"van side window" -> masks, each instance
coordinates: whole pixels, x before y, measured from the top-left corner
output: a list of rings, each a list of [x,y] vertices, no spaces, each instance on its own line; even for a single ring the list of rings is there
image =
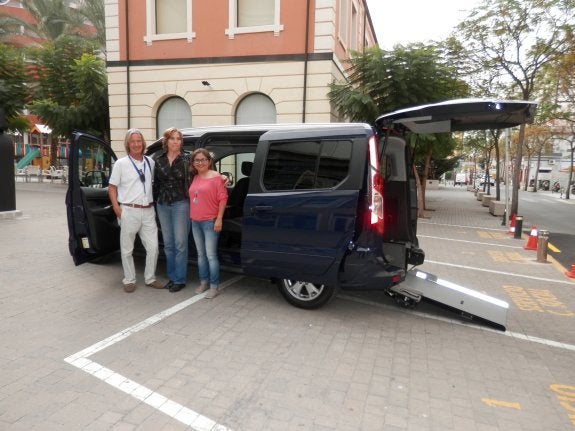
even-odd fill
[[[351,140],[322,140],[320,141],[276,142],[271,142],[264,170],[263,181],[264,188],[268,190],[296,190],[333,188],[342,182],[348,175],[352,144]]]

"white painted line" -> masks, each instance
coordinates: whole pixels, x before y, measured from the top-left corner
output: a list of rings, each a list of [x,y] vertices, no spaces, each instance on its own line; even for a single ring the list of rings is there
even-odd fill
[[[491,270],[483,268],[474,267],[463,265],[447,263],[448,262],[440,262],[426,259],[425,263],[447,266],[458,268],[491,273],[509,276],[516,277],[525,278],[535,280],[548,282],[553,283],[566,284],[572,286],[573,282],[572,281],[553,279],[531,276],[520,274],[507,272],[503,271]]]
[[[417,235],[419,239],[420,238],[426,238],[443,240],[450,241],[467,243],[481,245],[485,245],[499,247],[504,247],[518,249],[522,249],[522,246],[505,245],[501,244],[489,243],[477,241],[473,241],[456,239],[441,237],[422,235]]]
[[[337,295],[337,297],[346,300],[363,304],[387,309],[388,310],[411,315],[426,319],[434,320],[456,325],[463,326],[473,329],[489,332],[495,334],[502,335],[522,340],[571,351],[575,351],[575,345],[537,337],[510,331],[499,331],[491,328],[444,317],[416,311],[403,309],[383,304],[373,301],[346,295]]]
[[[507,232],[507,229],[500,228],[500,229],[491,228],[478,226],[463,225],[459,225],[440,223],[435,223],[431,222],[421,221],[418,220],[418,224],[425,225],[429,225],[444,226],[462,228],[472,229],[483,230],[489,230],[503,232]]]
[[[175,402],[148,388],[89,359],[88,357],[117,343],[140,331],[160,322],[170,316],[197,302],[205,297],[206,293],[194,296],[172,307],[150,317],[86,348],[64,359],[64,361],[97,378],[115,388],[139,400],[197,431],[231,431],[230,429],[180,404]],[[243,276],[236,276],[220,284],[220,289],[224,289],[245,277]]]

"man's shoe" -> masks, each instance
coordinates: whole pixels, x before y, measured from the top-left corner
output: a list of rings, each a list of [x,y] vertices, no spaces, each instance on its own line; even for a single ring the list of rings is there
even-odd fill
[[[173,293],[177,292],[181,290],[185,287],[185,284],[173,284],[169,289],[170,292]]]
[[[217,288],[210,288],[208,292],[206,293],[205,298],[208,299],[212,299],[219,295],[219,292]]]
[[[209,289],[209,286],[206,284],[200,284],[200,285],[195,291],[196,294],[200,294],[204,292]]]
[[[146,286],[157,289],[162,289],[165,287],[158,281],[156,280],[148,284],[146,284]]]
[[[163,288],[169,290],[174,284],[171,280],[169,281],[165,284]]]
[[[134,292],[136,288],[136,284],[134,283],[127,283],[129,284],[124,284],[124,291],[130,293]]]

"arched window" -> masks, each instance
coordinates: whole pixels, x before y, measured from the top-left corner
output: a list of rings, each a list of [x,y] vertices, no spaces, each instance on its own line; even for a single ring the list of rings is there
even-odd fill
[[[264,94],[256,93],[247,96],[241,100],[236,109],[235,120],[235,124],[273,124],[277,122],[276,115],[276,107],[272,100]]]
[[[190,106],[188,104],[185,100],[179,97],[171,97],[162,103],[158,110],[157,117],[157,136],[161,136],[164,130],[170,127],[175,127],[180,129],[192,127],[192,118]]]

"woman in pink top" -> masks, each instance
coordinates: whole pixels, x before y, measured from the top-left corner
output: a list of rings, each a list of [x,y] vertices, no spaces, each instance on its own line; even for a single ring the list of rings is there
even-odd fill
[[[227,202],[228,194],[220,174],[212,168],[212,157],[206,149],[200,148],[192,153],[191,160],[194,177],[189,189],[191,226],[198,257],[198,264],[200,285],[195,292],[199,294],[209,290],[205,297],[211,299],[218,295],[219,275],[219,262],[217,254],[217,247],[219,235],[222,229],[223,217]]]

